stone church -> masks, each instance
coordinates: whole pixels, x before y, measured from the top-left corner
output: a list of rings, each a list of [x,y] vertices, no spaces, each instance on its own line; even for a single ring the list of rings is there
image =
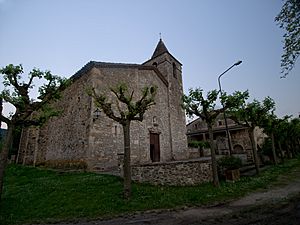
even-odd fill
[[[156,104],[145,113],[143,122],[133,121],[131,125],[131,150],[132,164],[140,165],[158,162],[166,162],[188,159],[185,113],[181,106],[181,98],[183,94],[182,75],[182,65],[167,49],[164,42],[160,39],[151,58],[142,64],[107,63],[91,61],[71,77],[72,84],[63,91],[61,100],[52,104],[57,109],[63,109],[62,115],[52,118],[40,128],[34,127],[23,129],[17,159],[18,163],[37,165],[49,162],[63,163],[84,162],[88,170],[109,171],[116,169],[123,154],[123,135],[122,126],[108,117],[95,106],[92,98],[86,92],[87,87],[93,87],[100,92],[112,97],[110,88],[115,87],[122,82],[127,84],[129,90],[134,90],[135,95],[139,94],[143,87],[152,85],[157,86]]]

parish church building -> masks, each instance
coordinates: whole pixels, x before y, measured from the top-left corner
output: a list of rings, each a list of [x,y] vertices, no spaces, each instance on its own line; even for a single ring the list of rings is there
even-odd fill
[[[188,159],[185,113],[181,106],[181,99],[183,94],[182,73],[182,65],[167,49],[164,42],[160,39],[151,58],[142,64],[108,63],[91,61],[71,77],[72,84],[64,90],[60,99],[52,104],[53,107],[62,111],[61,115],[50,119],[41,127],[24,128],[22,132],[17,161],[24,164],[35,165],[41,165],[47,163],[75,164],[79,162],[84,163],[89,171],[112,171],[119,167],[120,159],[123,155],[124,151],[122,126],[115,121],[109,118],[95,105],[92,97],[87,94],[87,88],[92,87],[98,92],[104,93],[114,103],[110,89],[121,83],[127,84],[129,92],[134,91],[134,100],[140,99],[142,89],[146,86],[157,86],[157,93],[155,99],[155,104],[146,111],[143,122],[131,121],[131,150],[132,164],[139,165],[160,162],[167,162]]]

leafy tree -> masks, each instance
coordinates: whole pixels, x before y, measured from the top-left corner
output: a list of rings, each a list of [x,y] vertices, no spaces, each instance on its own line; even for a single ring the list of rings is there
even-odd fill
[[[283,152],[282,145],[283,145],[288,154],[288,157],[295,157],[298,152],[299,152],[300,148],[300,119],[298,118],[290,119],[290,116],[286,116],[282,119],[277,118],[274,114],[268,116],[266,122],[263,126],[265,132],[271,137],[272,142],[272,146],[273,156],[275,153],[275,147],[276,143],[279,148],[279,152],[281,155],[282,160],[283,158]],[[277,140],[277,143],[274,141]]]
[[[279,151],[281,155],[281,160],[283,163],[284,159],[284,150],[282,146],[285,142],[288,137],[287,136],[287,129],[289,116],[285,116],[284,118],[280,119],[278,119],[277,124],[277,128],[275,134],[275,139],[277,140],[277,144],[279,148]]]
[[[271,139],[271,143],[272,155],[274,162],[275,165],[277,165],[277,159],[275,145],[275,138],[276,132],[278,128],[279,123],[280,123],[278,118],[276,116],[272,110],[272,113],[269,114],[267,113],[264,121],[263,121],[261,126],[263,127],[265,133],[269,135]]]
[[[291,149],[290,142],[290,124],[289,119],[290,121],[291,116],[286,116],[281,119],[278,119],[276,129],[274,132],[274,139],[277,140],[277,144],[279,148],[279,152],[281,153],[281,159],[283,162],[284,158],[284,150],[287,154],[288,159],[289,158],[292,157],[292,153],[290,147]]]
[[[4,143],[0,152],[0,197],[2,192],[4,172],[6,167],[9,150],[13,140],[13,132],[17,126],[21,126],[40,125],[48,118],[51,116],[57,115],[57,111],[49,110],[47,103],[55,99],[59,98],[59,88],[64,88],[68,83],[66,80],[54,75],[52,75],[50,71],[42,71],[38,69],[34,69],[29,73],[27,84],[24,80],[23,76],[23,69],[22,65],[15,66],[11,64],[5,67],[0,69],[0,72],[3,76],[3,82],[5,89],[0,94],[0,99],[12,104],[16,109],[15,113],[9,117],[0,114],[1,122],[6,123],[8,127]],[[42,79],[46,82],[39,87],[39,93],[38,100],[34,101],[29,97],[30,90],[34,87],[33,83],[34,79]],[[39,116],[30,118],[33,111],[40,111]]]
[[[283,76],[281,77],[286,77],[293,68],[298,57],[300,53],[300,0],[286,0],[282,7],[280,13],[275,17],[275,21],[277,22],[279,26],[285,30],[284,39],[284,45],[283,49],[284,53],[282,54],[281,61],[281,65]]]
[[[3,107],[3,100],[1,96],[0,97],[0,115],[2,115]],[[0,129],[2,125],[2,122],[0,119]]]
[[[292,118],[290,122],[288,127],[289,139],[290,144],[293,157],[295,157],[299,151],[300,149],[300,119],[298,118]]]
[[[149,87],[145,87],[142,91],[140,99],[134,102],[134,90],[130,93],[128,92],[128,88],[126,84],[121,84],[114,88],[110,88],[111,91],[117,99],[114,109],[112,103],[108,101],[108,97],[104,94],[97,94],[95,89],[88,90],[88,94],[92,96],[94,100],[97,107],[101,108],[108,117],[121,124],[123,128],[124,140],[124,163],[123,167],[124,175],[124,195],[125,199],[129,199],[131,196],[131,161],[130,154],[131,156],[130,143],[130,126],[132,121],[143,121],[145,112],[153,105],[155,104],[154,99],[156,95],[156,90],[157,88],[153,86]]]
[[[203,89],[199,88],[195,89],[189,89],[189,94],[183,96],[183,108],[185,109],[188,116],[192,116],[194,115],[200,118],[207,123],[209,135],[209,139],[211,151],[211,156],[213,179],[213,183],[215,187],[219,186],[219,181],[217,169],[217,165],[215,149],[215,145],[213,139],[213,125],[218,115],[228,108],[233,107],[237,107],[245,101],[248,96],[248,92],[235,92],[232,96],[227,96],[225,92],[222,96],[222,102],[225,107],[216,110],[216,101],[218,97],[219,92],[216,90],[209,91],[205,99],[203,95]]]
[[[237,108],[233,108],[230,113],[230,117],[237,123],[246,127],[248,127],[248,131],[249,137],[251,141],[252,149],[253,156],[256,170],[256,173],[259,174],[259,163],[257,153],[257,146],[255,140],[254,131],[256,127],[258,127],[262,126],[265,121],[268,114],[272,111],[274,111],[275,103],[270,97],[266,97],[262,102],[262,103],[256,100],[252,102],[243,104],[242,107]]]

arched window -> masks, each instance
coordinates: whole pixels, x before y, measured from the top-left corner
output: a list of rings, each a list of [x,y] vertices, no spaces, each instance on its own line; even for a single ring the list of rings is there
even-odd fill
[[[158,65],[155,61],[152,65],[156,67],[158,66],[156,65]]]
[[[176,65],[173,61],[173,77],[176,78],[177,78],[177,70]]]

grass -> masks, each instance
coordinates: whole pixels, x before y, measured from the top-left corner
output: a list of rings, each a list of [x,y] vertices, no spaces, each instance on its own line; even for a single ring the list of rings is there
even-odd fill
[[[43,169],[28,167],[17,165],[10,165],[7,170],[5,181],[3,197],[0,206],[0,224],[15,224],[52,222],[73,220],[85,218],[90,219],[108,217],[121,214],[154,209],[158,209],[177,208],[185,206],[195,206],[199,205],[221,203],[227,200],[237,198],[257,189],[266,188],[271,184],[275,182],[280,175],[289,174],[291,170],[300,169],[300,158],[287,161],[284,165],[274,166],[257,176],[249,178],[243,178],[239,181],[235,183],[231,183],[221,182],[221,188],[215,188],[209,183],[191,187],[154,186],[145,184],[133,183],[133,195],[131,201],[124,201],[122,197],[122,179],[114,176],[80,172],[71,172],[65,173]]]

